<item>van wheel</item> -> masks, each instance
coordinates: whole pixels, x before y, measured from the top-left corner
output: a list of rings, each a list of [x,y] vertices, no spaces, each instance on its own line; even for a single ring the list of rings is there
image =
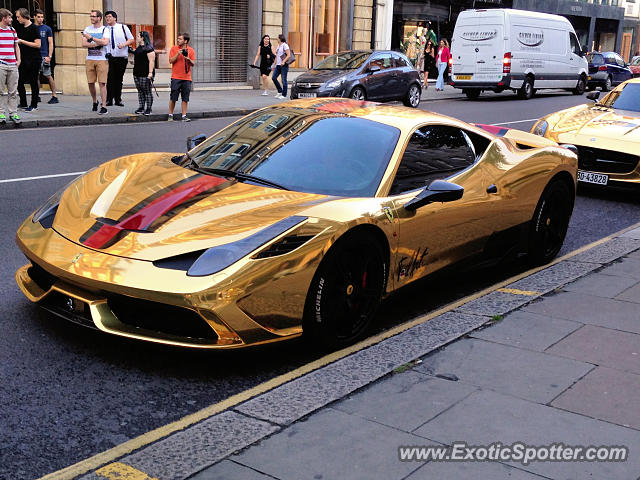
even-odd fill
[[[575,88],[571,92],[576,95],[581,95],[584,93],[585,89],[585,80],[583,76],[580,76],[577,83]]]
[[[533,85],[533,81],[530,77],[526,77],[523,82],[522,86],[518,91],[518,98],[527,100],[533,97],[534,92]]]
[[[603,92],[607,92],[611,90],[612,85],[612,81],[610,76],[604,81],[606,82],[602,85],[601,89]]]
[[[463,91],[467,97],[467,98],[471,100],[475,100],[479,98],[481,91],[478,89],[464,89]]]

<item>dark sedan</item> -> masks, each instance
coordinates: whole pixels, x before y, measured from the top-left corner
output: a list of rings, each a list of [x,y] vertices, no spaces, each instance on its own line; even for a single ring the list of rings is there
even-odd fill
[[[359,50],[338,53],[330,56],[310,70],[300,75],[292,84],[291,99],[321,97],[349,97],[353,99],[383,101],[402,100],[406,106],[417,108],[420,102],[421,88],[419,74],[406,57],[401,53],[389,51],[363,51]]]
[[[614,52],[596,52],[587,54],[589,70],[589,75],[587,85],[587,90],[593,90],[597,87],[600,87],[602,91],[608,91],[614,86],[616,86],[633,77],[633,73],[630,69],[627,63],[623,60],[621,56]]]

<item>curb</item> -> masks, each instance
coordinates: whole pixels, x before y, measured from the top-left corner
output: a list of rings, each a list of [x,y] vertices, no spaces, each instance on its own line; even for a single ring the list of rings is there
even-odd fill
[[[285,429],[289,425],[338,400],[390,374],[396,369],[492,322],[493,315],[504,315],[599,269],[640,248],[640,222],[560,258],[549,265],[525,272],[457,302],[366,340],[353,348],[327,355],[324,366],[299,372],[278,386],[268,386],[244,397],[237,395],[204,410],[198,419],[197,413],[64,469],[45,476],[41,480],[63,479],[102,480],[105,468],[127,466],[154,478],[182,480],[203,471],[233,454]]]

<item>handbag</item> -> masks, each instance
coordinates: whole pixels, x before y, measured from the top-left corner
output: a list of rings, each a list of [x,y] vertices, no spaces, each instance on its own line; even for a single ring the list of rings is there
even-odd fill
[[[294,51],[290,48],[289,50],[290,54],[289,58],[287,59],[286,64],[289,65],[296,61],[296,59]]]

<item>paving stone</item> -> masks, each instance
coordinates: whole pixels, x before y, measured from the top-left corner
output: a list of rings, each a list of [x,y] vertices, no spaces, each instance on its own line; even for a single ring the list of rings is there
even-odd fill
[[[582,361],[640,374],[640,335],[632,333],[609,329],[590,325],[586,325],[550,348],[548,352]],[[640,402],[638,406],[640,412]]]
[[[552,402],[552,405],[564,409],[640,430],[640,375],[602,367],[598,367],[591,372]]]
[[[634,286],[614,297],[619,300],[629,301],[635,303],[640,303],[640,284],[635,284]]]
[[[640,472],[640,436],[637,431],[580,415],[489,391],[481,391],[473,393],[464,400],[418,429],[414,433],[440,443],[450,444],[461,440],[470,445],[489,445],[495,442],[508,445],[518,442],[538,446],[562,442],[565,446],[579,446],[626,445],[629,449],[629,456],[626,462],[535,462],[526,466],[515,464],[518,468],[554,479],[598,479],[635,480]]]
[[[398,458],[398,446],[422,444],[425,439],[352,415],[328,408],[310,416],[306,421],[297,422],[284,430],[239,454],[230,458],[234,461],[256,469],[282,480],[321,480],[378,479],[385,480],[402,479],[420,466],[412,462],[401,462]]]
[[[287,383],[275,389],[239,405],[236,410],[251,416],[282,425],[286,425],[380,378],[393,370],[474,329],[486,322],[487,318],[453,311],[439,316],[377,344],[348,356],[321,369]]]
[[[593,273],[563,287],[564,291],[571,291],[603,297],[609,298],[613,298],[632,287],[638,284],[637,280],[629,277],[615,276],[598,273]]]
[[[278,430],[278,427],[231,411],[226,411],[185,429],[120,460],[124,463],[132,466],[152,476],[165,480],[182,480],[192,474],[199,472],[244,447],[253,443]]]
[[[415,472],[410,475],[406,480],[431,480],[438,479],[471,480],[485,479],[496,480],[540,480],[544,478],[535,474],[497,462],[429,462]]]
[[[611,239],[604,243],[575,256],[570,260],[577,262],[590,262],[604,264],[611,262],[627,254],[640,248],[640,240],[628,236],[626,237],[618,237]]]
[[[467,396],[476,389],[469,385],[432,377],[419,373],[410,371],[393,375],[333,405],[332,408],[362,417],[409,432],[413,430]]]
[[[251,468],[241,465],[229,460],[225,460],[189,478],[189,480],[273,480],[274,477],[265,475]]]
[[[563,292],[558,294],[545,297],[541,300],[531,303],[524,307],[524,311],[550,316],[557,318],[573,320],[578,322],[636,333],[640,333],[640,309],[637,304],[625,301],[600,297],[574,292]]]
[[[624,276],[639,280],[640,280],[640,258],[631,257],[627,257],[604,268],[599,272],[607,275],[616,276]]]
[[[489,327],[473,332],[470,336],[500,343],[533,350],[543,351],[583,325],[569,320],[557,319],[547,316],[517,310],[509,314],[502,320]]]
[[[565,261],[559,263],[528,276],[505,287],[527,291],[535,291],[545,293],[555,290],[559,287],[584,276],[596,269],[600,268],[600,265],[580,262],[572,258],[571,260]]]
[[[477,339],[464,339],[451,344],[443,350],[427,356],[414,370],[430,374],[454,374],[462,381],[519,397],[543,403],[550,401],[593,368],[590,364],[585,363]]]

